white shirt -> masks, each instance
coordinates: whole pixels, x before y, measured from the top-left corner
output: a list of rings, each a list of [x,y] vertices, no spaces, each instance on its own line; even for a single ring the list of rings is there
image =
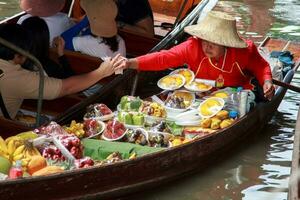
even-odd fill
[[[120,53],[120,55],[125,57],[126,55],[126,49],[124,40],[119,36],[116,37],[119,42],[118,50],[115,52],[112,51],[108,45],[104,43],[102,38],[100,37],[94,37],[90,35],[87,35],[83,36],[73,37],[73,46],[75,51],[79,51],[86,54],[100,58],[104,60],[108,57],[113,57],[119,53]]]
[[[55,14],[55,15],[47,17],[42,17],[40,18],[44,19],[48,26],[50,35],[50,46],[52,46],[53,37],[54,38],[58,36],[65,31],[75,25],[75,23],[64,13],[59,12]],[[19,18],[18,22],[16,23],[21,24],[22,24],[24,20],[32,16],[33,15],[27,14]]]

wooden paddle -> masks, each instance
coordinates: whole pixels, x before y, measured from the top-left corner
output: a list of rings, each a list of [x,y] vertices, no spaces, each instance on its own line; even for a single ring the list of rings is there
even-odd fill
[[[296,92],[300,93],[300,87],[295,86],[281,81],[274,79],[272,79],[273,84],[283,87],[287,89],[289,89]]]

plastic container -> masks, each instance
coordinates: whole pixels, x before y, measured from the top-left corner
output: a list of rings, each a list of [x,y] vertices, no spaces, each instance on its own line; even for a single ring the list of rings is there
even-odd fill
[[[248,91],[244,90],[243,90],[238,93],[239,97],[239,116],[242,117],[247,113],[248,97]]]
[[[9,172],[9,179],[15,179],[22,178],[23,176],[22,165],[21,160],[17,160],[15,166],[12,167]]]
[[[237,90],[238,89],[232,88],[231,94],[228,98],[227,100],[225,109],[229,111],[238,111],[239,107],[239,98]]]

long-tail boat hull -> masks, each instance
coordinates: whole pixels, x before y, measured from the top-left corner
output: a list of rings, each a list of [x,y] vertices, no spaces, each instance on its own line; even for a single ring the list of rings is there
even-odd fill
[[[67,171],[63,173],[44,177],[31,177],[24,179],[4,181],[0,182],[0,193],[1,199],[87,199],[92,198],[105,199],[109,199],[122,196],[136,192],[147,188],[156,187],[160,184],[195,172],[209,166],[212,162],[240,142],[251,135],[260,134],[261,131],[276,111],[286,92],[285,88],[279,87],[274,98],[270,102],[258,104],[255,108],[242,118],[238,119],[237,123],[220,131],[208,135],[177,147],[173,147],[154,153],[150,154],[131,160],[127,160],[104,166],[93,167],[85,169]],[[290,83],[295,72],[292,70],[284,77],[284,82]]]

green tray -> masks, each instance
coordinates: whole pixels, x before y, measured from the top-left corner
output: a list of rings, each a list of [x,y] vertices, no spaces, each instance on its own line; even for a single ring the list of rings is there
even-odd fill
[[[128,159],[133,152],[137,153],[137,157],[147,154],[163,150],[165,148],[160,148],[144,146],[139,145],[125,142],[110,142],[102,140],[92,139],[84,139],[82,141],[84,148],[84,155],[90,157],[95,160],[105,160],[107,156],[114,152],[119,152],[122,156],[123,159]]]

